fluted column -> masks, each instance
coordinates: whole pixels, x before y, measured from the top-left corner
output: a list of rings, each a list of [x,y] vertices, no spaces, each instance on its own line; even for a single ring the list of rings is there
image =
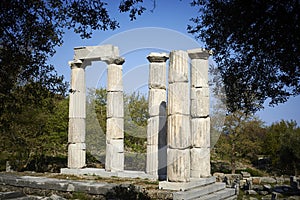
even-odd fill
[[[168,54],[164,53],[152,53],[146,58],[150,61],[149,68],[149,92],[148,97],[149,101],[148,110],[150,118],[148,119],[147,130],[147,154],[146,173],[157,176],[161,179],[165,177],[167,173],[167,156],[166,123],[166,66],[166,62],[168,58]]]
[[[68,168],[83,168],[86,164],[86,154],[85,133],[86,135],[85,129],[86,107],[86,94],[85,75],[85,71],[86,63],[84,65],[82,60],[78,60],[74,61],[70,61],[69,64],[71,67],[71,86],[69,100],[69,118],[68,141]]]
[[[168,77],[168,127],[167,134],[168,148],[167,153],[168,157],[167,160],[168,164],[167,171],[167,180],[171,182],[190,182],[190,148],[191,144],[190,131],[190,111],[189,100],[190,102],[189,94],[188,71],[189,70],[188,63],[188,57],[187,52],[179,50],[180,51],[172,51],[170,54],[170,63]]]
[[[208,62],[209,52],[206,50],[199,48],[200,49],[187,50],[188,54],[191,59],[191,69],[190,73],[191,79],[191,120],[191,136],[192,140],[191,157],[191,177],[194,178],[206,177],[211,176],[210,155],[210,128],[209,105],[209,97],[208,74]]]
[[[124,108],[123,93],[122,70],[122,65],[124,62],[124,58],[112,58],[103,60],[108,64],[107,71],[107,121],[106,144],[106,155],[105,170],[113,172],[120,171],[124,171]]]

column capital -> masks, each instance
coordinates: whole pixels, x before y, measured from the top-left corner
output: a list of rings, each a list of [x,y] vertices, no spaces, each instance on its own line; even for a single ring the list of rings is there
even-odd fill
[[[90,61],[86,61],[81,59],[77,60],[73,60],[68,62],[68,63],[71,68],[71,69],[76,68],[81,68],[85,69],[87,66],[91,65],[91,62]]]
[[[121,57],[106,57],[108,58],[104,58],[100,60],[102,61],[109,65],[111,64],[122,65],[125,61],[125,59]]]
[[[193,59],[208,59],[209,56],[212,55],[213,52],[211,50],[207,50],[203,48],[199,48],[195,49],[187,50],[187,52],[190,58]]]
[[[151,62],[165,62],[169,59],[169,55],[166,53],[157,53],[154,52],[150,53],[147,57],[148,61]]]

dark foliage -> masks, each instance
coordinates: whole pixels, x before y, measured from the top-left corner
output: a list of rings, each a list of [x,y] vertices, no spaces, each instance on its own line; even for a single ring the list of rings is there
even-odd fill
[[[106,194],[106,199],[129,200],[149,200],[152,198],[150,198],[145,190],[140,191],[139,189],[134,186],[135,185],[130,184],[129,186],[120,185],[116,186],[110,191]]]
[[[285,102],[289,97],[300,93],[300,69],[299,71],[300,63],[300,11],[299,0],[277,1],[256,1],[252,0],[248,1],[232,0],[227,1],[219,0],[193,0],[192,6],[199,6],[199,16],[191,19],[194,24],[188,26],[188,31],[206,43],[207,48],[213,50],[215,59],[221,72],[225,87],[227,98],[227,104],[230,111],[242,109],[248,112],[254,112],[260,109],[267,98],[270,98],[270,105],[274,105]]]

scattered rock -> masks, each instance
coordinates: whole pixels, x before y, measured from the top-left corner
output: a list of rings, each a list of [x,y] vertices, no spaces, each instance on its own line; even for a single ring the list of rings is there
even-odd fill
[[[247,172],[242,171],[241,173],[243,178],[250,178],[251,176],[251,174]]]
[[[270,191],[272,188],[272,186],[268,184],[264,185],[263,184],[263,189],[267,191]]]
[[[264,196],[269,194],[269,192],[268,191],[260,190],[258,192],[259,195],[264,195]]]
[[[254,190],[247,190],[246,189],[245,194],[250,195],[257,195],[257,192]]]
[[[261,182],[264,183],[272,184],[276,183],[276,179],[275,179],[271,177],[261,177]]]
[[[260,184],[261,184],[261,180],[260,177],[252,177],[252,183],[257,185]]]

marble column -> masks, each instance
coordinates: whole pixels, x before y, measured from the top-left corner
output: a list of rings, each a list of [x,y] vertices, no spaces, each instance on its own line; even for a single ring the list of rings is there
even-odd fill
[[[169,55],[165,53],[150,53],[147,58],[150,62],[149,67],[149,90],[148,99],[149,101],[148,110],[150,118],[148,119],[147,130],[147,152],[146,173],[157,176],[160,179],[165,179],[167,172],[167,155],[166,122],[166,62],[169,56]]]
[[[120,171],[124,171],[124,109],[123,92],[122,69],[122,65],[124,62],[124,58],[116,58],[107,59],[103,60],[108,64],[107,71],[107,120],[106,143],[106,153],[105,170],[113,172]]]
[[[85,167],[86,163],[86,158],[85,129],[86,107],[86,94],[85,77],[85,73],[86,61],[83,65],[83,60],[77,60],[75,61],[70,61],[69,64],[71,67],[71,86],[69,98],[69,118],[68,141],[68,168],[76,169],[77,168],[81,168]]]
[[[200,49],[187,50],[188,54],[191,59],[191,69],[190,73],[191,79],[191,91],[191,136],[192,140],[191,157],[191,177],[194,178],[208,177],[211,176],[210,155],[210,128],[209,105],[209,97],[208,74],[208,62],[209,52],[206,50],[199,48]]]
[[[190,100],[189,96],[189,92],[188,73],[189,69],[188,60],[188,56],[187,52],[179,50],[180,51],[172,51],[170,54],[170,61],[168,77],[168,116],[167,139],[168,148],[167,151],[167,160],[168,164],[167,171],[167,180],[170,182],[190,182],[190,149],[191,145],[190,128],[190,108],[189,104]]]

